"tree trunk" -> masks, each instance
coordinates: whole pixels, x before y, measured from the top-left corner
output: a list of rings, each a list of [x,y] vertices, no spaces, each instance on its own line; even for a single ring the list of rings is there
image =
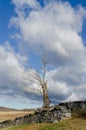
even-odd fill
[[[49,108],[50,104],[50,101],[48,96],[48,92],[47,83],[44,83],[43,88],[43,108]]]

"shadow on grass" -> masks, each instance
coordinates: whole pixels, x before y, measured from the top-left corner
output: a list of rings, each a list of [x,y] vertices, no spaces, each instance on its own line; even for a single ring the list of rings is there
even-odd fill
[[[86,107],[85,109],[81,109],[77,111],[74,111],[72,114],[73,117],[76,117],[86,119]]]

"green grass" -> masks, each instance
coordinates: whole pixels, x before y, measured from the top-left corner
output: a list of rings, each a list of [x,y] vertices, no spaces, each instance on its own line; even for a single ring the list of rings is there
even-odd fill
[[[55,129],[60,128],[64,129],[66,126],[67,125],[62,123],[59,123],[55,124],[48,124],[47,126],[43,126],[45,127],[38,129],[41,130],[57,130]]]
[[[56,130],[57,127],[61,127],[59,128],[63,127],[64,125],[60,123],[59,124],[35,124],[36,127],[38,125],[38,127],[39,125],[38,130]],[[34,123],[32,126],[32,124],[30,125],[24,125],[16,126],[8,128],[0,129],[3,130],[17,130],[24,129],[24,130],[28,129],[29,130],[30,126],[31,128],[31,125],[34,130]],[[36,128],[36,129],[37,129],[38,128]],[[62,129],[63,129],[64,128],[62,128]]]
[[[1,130],[14,130],[19,128],[28,127],[29,127],[29,124],[23,124],[25,125],[13,126],[8,128],[4,128],[0,129]]]

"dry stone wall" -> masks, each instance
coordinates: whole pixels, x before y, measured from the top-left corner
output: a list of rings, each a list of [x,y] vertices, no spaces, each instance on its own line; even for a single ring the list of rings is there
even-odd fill
[[[63,106],[63,107],[72,111],[73,111],[86,108],[86,101],[76,101],[72,102],[63,102],[59,104],[59,106]]]

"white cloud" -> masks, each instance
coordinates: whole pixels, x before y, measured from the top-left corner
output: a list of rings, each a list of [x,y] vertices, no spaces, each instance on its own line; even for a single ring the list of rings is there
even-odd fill
[[[82,39],[80,35],[79,34],[82,30],[83,21],[83,17],[85,13],[84,9],[80,8],[78,9],[74,9],[69,5],[71,4],[66,3],[50,2],[50,4],[47,4],[44,8],[37,10],[32,10],[26,18],[23,15],[16,18],[12,18],[11,20],[11,24],[14,24],[18,26],[20,30],[22,38],[23,38],[24,42],[27,42],[27,44],[31,45],[35,48],[42,46],[46,51],[56,53],[56,55],[60,57],[60,59],[66,58],[70,58],[73,54],[75,56],[78,51],[84,51],[84,48],[82,44]],[[26,4],[28,5],[27,2]],[[22,3],[21,1],[20,3]],[[23,13],[25,13],[24,11]]]
[[[25,83],[22,74],[21,76],[21,72],[24,72],[24,68],[22,64],[20,64],[24,62],[23,57],[20,57],[18,53],[17,55],[13,50],[12,48],[8,43],[8,41],[6,44],[2,46],[1,44],[0,47],[0,96],[5,95],[5,96],[9,96],[11,97],[10,100],[13,97],[17,98],[17,96],[20,92],[20,96],[22,93],[22,87],[23,87]]]
[[[12,1],[16,6],[17,8],[22,9],[24,7],[22,6],[27,7],[28,6],[32,8],[36,8],[39,7],[39,3],[35,0],[20,0],[22,1],[18,0],[14,0]]]
[[[34,51],[34,49],[40,51],[40,52],[45,51],[48,56],[49,60],[51,64],[55,65],[55,70],[50,71],[48,75],[49,83],[50,88],[49,91],[53,97],[57,98],[57,97],[61,99],[62,100],[67,100],[65,99],[72,100],[85,99],[86,91],[85,92],[86,88],[84,84],[83,86],[83,82],[85,85],[85,75],[83,81],[82,80],[83,75],[86,73],[86,60],[85,56],[86,54],[86,50],[84,46],[82,36],[81,36],[83,25],[83,21],[85,17],[86,13],[85,9],[82,7],[74,8],[67,2],[61,3],[63,2],[50,1],[52,2],[48,2],[47,1],[44,7],[39,6],[39,4],[36,0],[32,1],[28,0],[29,1],[23,0],[21,1],[17,0],[13,0],[14,5],[15,4],[18,16],[17,17],[13,17],[10,21],[10,25],[15,27],[20,31],[19,36],[21,36],[21,39],[26,47],[28,46],[29,52],[30,50]],[[26,8],[25,4],[28,7],[34,8],[31,10],[27,9],[27,13],[24,9]],[[19,7],[19,6],[23,8],[22,12]],[[85,93],[83,96],[83,92]],[[57,68],[60,67],[60,69]]]

